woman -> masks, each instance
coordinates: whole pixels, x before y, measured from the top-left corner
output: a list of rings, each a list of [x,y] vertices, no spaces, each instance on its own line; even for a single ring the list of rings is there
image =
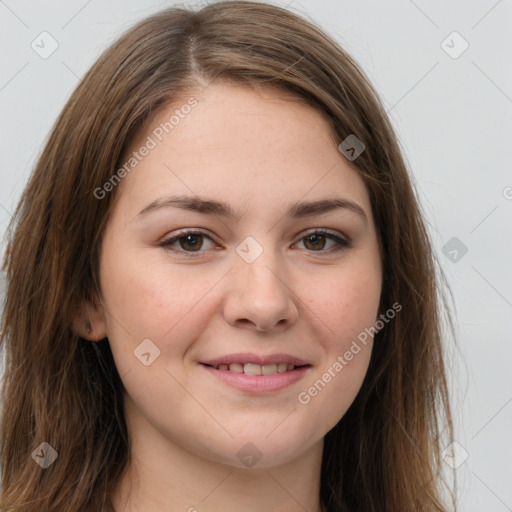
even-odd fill
[[[1,341],[6,353],[1,433],[2,511],[149,511],[176,510],[441,511],[450,510],[442,497],[440,451],[453,439],[441,340],[441,295],[434,256],[418,202],[393,130],[374,89],[348,54],[317,27],[287,10],[261,3],[231,1],[215,3],[196,12],[170,8],[139,23],[106,51],[87,74],[61,113],[18,206],[5,258],[8,286]]]

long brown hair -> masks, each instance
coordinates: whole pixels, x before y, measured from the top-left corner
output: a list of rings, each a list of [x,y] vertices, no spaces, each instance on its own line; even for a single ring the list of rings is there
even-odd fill
[[[382,250],[383,278],[380,313],[399,303],[404,309],[376,335],[368,373],[356,399],[339,423],[325,436],[320,489],[322,503],[329,512],[449,511],[443,498],[441,449],[454,438],[442,346],[442,305],[449,311],[440,281],[445,281],[436,260],[419,202],[398,141],[378,95],[353,59],[314,23],[285,9],[259,2],[227,1],[209,5],[196,12],[182,8],[169,8],[138,23],[107,49],[84,77],[59,116],[21,198],[10,228],[4,263],[8,284],[2,320],[2,346],[5,352],[0,453],[2,469],[1,511],[113,511],[110,495],[128,465],[130,445],[122,407],[123,386],[106,339],[94,344],[72,333],[71,320],[77,300],[92,300],[99,295],[98,258],[101,236],[116,198],[115,189],[100,200],[94,194],[122,164],[122,156],[146,119],[182,93],[217,80],[259,87],[272,86],[290,92],[325,115],[340,142],[352,134],[364,143],[366,150],[351,164],[366,182]],[[58,460],[45,470],[34,462],[33,452],[45,441],[58,452]]]

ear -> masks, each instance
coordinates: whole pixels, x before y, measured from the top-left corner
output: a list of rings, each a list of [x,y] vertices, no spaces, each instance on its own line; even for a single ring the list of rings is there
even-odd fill
[[[77,335],[85,339],[92,341],[98,341],[107,337],[105,317],[103,306],[99,303],[93,303],[89,301],[83,300],[75,305],[72,321],[72,331]]]

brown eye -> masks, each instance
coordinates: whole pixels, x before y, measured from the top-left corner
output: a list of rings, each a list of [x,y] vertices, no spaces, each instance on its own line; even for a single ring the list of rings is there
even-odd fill
[[[179,240],[180,247],[186,250],[190,250],[194,251],[200,249],[202,243],[203,235],[199,234],[190,234],[177,238],[178,242]]]
[[[310,251],[315,252],[328,253],[344,249],[351,246],[350,242],[329,231],[321,230],[317,230],[310,233],[303,237],[305,247]],[[329,248],[325,249],[326,243],[330,240],[335,244]]]
[[[159,243],[160,246],[176,252],[180,252],[187,255],[194,255],[192,253],[198,253],[205,252],[201,250],[204,245],[204,241],[207,240],[214,241],[207,235],[200,232],[189,232],[183,233],[183,232]],[[180,247],[175,247],[177,242]]]
[[[308,242],[304,245],[309,249],[315,250],[318,249],[323,249],[325,246],[326,237],[324,235],[312,234],[304,238],[304,240]]]

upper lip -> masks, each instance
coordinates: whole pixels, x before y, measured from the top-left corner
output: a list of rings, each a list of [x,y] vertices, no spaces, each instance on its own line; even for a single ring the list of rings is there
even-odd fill
[[[212,359],[201,361],[199,363],[214,366],[225,364],[237,363],[244,364],[246,363],[264,365],[284,363],[293,364],[296,366],[301,366],[309,364],[302,359],[292,355],[284,353],[280,353],[267,355],[260,355],[252,353],[238,353],[234,354],[230,354]]]

